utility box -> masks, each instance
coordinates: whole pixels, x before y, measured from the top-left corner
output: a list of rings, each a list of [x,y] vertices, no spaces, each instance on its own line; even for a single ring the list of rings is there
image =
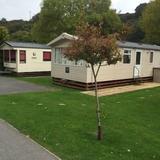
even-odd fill
[[[153,81],[155,82],[159,82],[160,84],[160,67],[158,68],[154,68],[153,71]]]

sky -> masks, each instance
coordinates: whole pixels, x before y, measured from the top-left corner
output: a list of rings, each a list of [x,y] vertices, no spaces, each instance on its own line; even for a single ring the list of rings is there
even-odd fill
[[[151,0],[112,0],[112,8],[114,8],[118,11],[116,12],[126,13],[127,12],[132,13],[136,10],[135,9],[139,4],[147,2],[147,3]]]
[[[5,18],[8,20],[21,19],[28,20],[33,16],[40,11],[40,8],[42,0],[0,0],[0,7],[1,5],[0,14],[0,20],[1,18]],[[125,12],[133,13],[135,9],[140,3],[149,2],[149,0],[112,0],[112,8],[116,9],[118,11],[116,12],[127,13]]]

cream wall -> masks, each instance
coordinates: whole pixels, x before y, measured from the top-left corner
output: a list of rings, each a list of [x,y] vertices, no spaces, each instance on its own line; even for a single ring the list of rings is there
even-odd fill
[[[123,56],[123,54],[125,49],[130,50],[131,50],[131,63],[129,64],[124,64],[123,62],[119,62],[115,65],[106,66],[106,65],[101,67],[99,72],[98,79],[99,82],[105,81],[118,80],[126,79],[130,79],[134,77],[134,67],[136,63],[136,52],[140,51],[141,53],[141,61],[140,76],[143,77],[148,77],[153,76],[153,68],[156,67],[160,67],[160,51],[153,51],[154,52],[153,63],[150,63],[150,53],[153,50],[145,50],[125,48],[121,48],[120,51]],[[52,77],[66,79],[81,82],[88,83],[90,83],[94,82],[94,81],[91,68],[86,65],[82,66],[71,66],[59,64],[55,64],[54,61],[54,49],[57,48],[61,48],[66,47],[70,44],[69,43],[68,41],[62,41],[53,47],[52,52],[52,70],[51,75]],[[65,67],[68,67],[66,66],[70,67],[70,73],[65,73]]]
[[[11,70],[15,72],[17,72],[17,64],[15,63],[4,63],[4,67],[9,68]]]
[[[154,80],[153,78],[154,82],[160,82],[160,68],[154,68],[154,78],[153,76]]]
[[[142,72],[142,77],[148,76],[152,76],[153,74],[153,68],[156,67],[160,67],[160,51],[146,51],[146,54],[143,54],[142,61],[142,67],[141,74]],[[150,63],[149,61],[150,57],[150,54],[148,53],[152,52],[154,53],[153,62],[154,63]]]
[[[52,50],[52,63],[51,76],[55,78],[58,78],[71,80],[75,81],[82,82],[86,83],[87,81],[87,70],[85,65],[83,66],[72,66],[68,65],[56,64],[54,62],[54,47]],[[70,71],[69,73],[65,73],[65,68],[68,67],[69,67]],[[65,44],[58,47],[65,47],[63,46],[67,44]]]
[[[51,49],[41,49],[25,48],[13,48],[8,45],[5,45],[1,48],[4,50],[11,50],[13,49],[17,51],[16,54],[16,63],[5,63],[4,61],[4,67],[5,67],[15,72],[21,73],[28,72],[46,72],[51,71],[51,61],[43,61],[43,52],[48,51],[46,52],[51,52]],[[20,63],[20,59],[19,52],[21,50],[25,50],[26,52],[26,63]],[[33,55],[34,53],[35,55],[35,56]]]
[[[12,50],[13,48],[8,45],[3,45],[1,48],[1,49],[6,50]]]
[[[134,67],[136,63],[136,52],[139,51],[141,52],[141,61],[140,76],[143,77],[148,77],[153,76],[153,68],[156,67],[160,67],[160,51],[143,50],[131,49],[132,50],[131,55],[131,63],[129,64],[123,64],[122,62],[118,62],[116,65],[104,66],[101,67],[98,76],[98,80],[99,82],[106,81],[117,80],[128,79],[133,78],[134,72]],[[87,83],[94,82],[93,76],[91,68],[87,68]],[[153,63],[150,63],[150,52],[154,52]],[[127,48],[123,49],[121,49],[121,53],[123,54],[125,49],[128,49]]]
[[[101,66],[101,67],[99,71],[99,73],[97,78],[99,82],[106,81],[114,80],[127,79],[133,78],[133,67],[135,63],[135,55],[132,51],[131,56],[131,63],[129,64],[124,64],[121,62],[116,63],[118,64],[112,65],[107,65]],[[93,76],[91,68],[87,68],[87,83],[94,82]],[[120,52],[123,53],[123,49],[120,49]],[[95,69],[97,68],[96,66]]]
[[[82,82],[86,83],[87,81],[87,71],[86,67],[82,66],[84,67],[80,66],[74,66],[60,65],[56,64],[55,64],[53,69],[52,67],[52,74],[51,72],[52,77],[57,78],[66,79],[75,81]],[[70,71],[69,73],[65,73],[65,67],[69,67]]]
[[[43,52],[46,51],[52,51],[49,49],[32,49],[18,48],[17,50],[18,54],[17,59],[17,71],[18,73],[27,72],[34,72],[51,71],[51,62],[49,61],[43,61]],[[26,63],[20,63],[19,56],[19,51],[21,50],[26,50]],[[34,53],[35,55],[35,56],[33,55]]]
[[[69,46],[70,45],[70,41],[65,39],[63,39],[61,40],[55,44],[53,48],[65,48]]]

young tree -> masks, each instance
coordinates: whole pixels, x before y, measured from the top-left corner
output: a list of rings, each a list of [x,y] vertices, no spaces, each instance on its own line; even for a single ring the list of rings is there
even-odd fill
[[[110,35],[102,36],[101,31],[101,29],[94,26],[86,25],[82,25],[78,27],[77,28],[77,38],[71,42],[71,46],[64,52],[65,57],[71,60],[76,60],[74,61],[82,60],[86,61],[91,66],[92,72],[94,76],[95,87],[96,107],[97,122],[98,130],[97,136],[98,140],[101,140],[102,138],[101,116],[100,105],[98,95],[98,88],[97,79],[99,71],[101,66],[105,64],[107,65],[116,64],[121,58],[117,44],[117,40],[116,35]]]

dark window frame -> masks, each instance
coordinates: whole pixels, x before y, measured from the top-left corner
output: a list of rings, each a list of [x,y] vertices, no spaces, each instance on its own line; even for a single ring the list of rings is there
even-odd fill
[[[123,64],[130,64],[131,62],[131,50],[126,50],[128,49],[124,50],[123,59]]]
[[[150,52],[150,63],[153,63],[154,56],[154,52]]]
[[[9,50],[4,50],[4,61],[5,63],[9,63],[10,62],[10,58],[8,57],[10,57],[9,54]]]
[[[49,51],[44,51],[43,54],[43,61],[47,62],[51,61],[51,52]],[[49,57],[48,55],[49,58],[45,58],[48,57],[44,54],[49,54]]]
[[[20,50],[19,53],[19,58],[20,64],[26,64],[26,50]],[[22,59],[21,55],[22,56],[23,54],[24,58]]]
[[[65,67],[65,73],[70,73],[70,67]]]
[[[15,63],[16,61],[16,50],[10,50],[10,63]]]
[[[141,63],[141,52],[136,52],[136,65],[140,65]]]

